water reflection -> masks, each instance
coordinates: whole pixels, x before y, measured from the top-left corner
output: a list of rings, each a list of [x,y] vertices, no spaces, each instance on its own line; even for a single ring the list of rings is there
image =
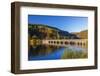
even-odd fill
[[[30,54],[32,54],[34,56],[43,56],[48,55],[48,54],[56,51],[57,49],[62,48],[58,46],[54,46],[50,45],[52,46],[44,45],[38,45],[36,46],[30,46],[30,51],[29,49]]]
[[[29,47],[28,60],[50,60],[61,59],[65,59],[80,58],[87,58],[87,48],[85,47],[84,49],[82,45],[82,47],[78,46],[71,46],[73,45],[64,46],[50,45],[33,45],[35,46],[31,46]]]

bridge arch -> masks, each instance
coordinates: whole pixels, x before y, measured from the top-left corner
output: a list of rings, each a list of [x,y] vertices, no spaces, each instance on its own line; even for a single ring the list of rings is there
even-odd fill
[[[43,44],[48,44],[53,45],[51,44],[56,45],[72,45],[85,46],[87,43],[87,39],[64,39],[58,40],[60,39],[57,39],[53,40],[43,40]]]

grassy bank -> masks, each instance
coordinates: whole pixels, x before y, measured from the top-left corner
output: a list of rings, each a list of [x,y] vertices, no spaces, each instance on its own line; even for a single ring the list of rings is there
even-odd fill
[[[87,58],[88,56],[88,55],[87,51],[74,51],[70,49],[65,51],[64,52],[61,58],[64,59],[70,59],[83,58]]]

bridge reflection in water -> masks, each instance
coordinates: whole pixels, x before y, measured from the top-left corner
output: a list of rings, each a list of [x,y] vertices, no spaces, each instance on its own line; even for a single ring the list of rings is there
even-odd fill
[[[32,42],[31,40],[31,44],[33,45],[29,45],[29,51],[28,60],[48,60],[63,59],[68,59],[83,58],[87,58],[88,56],[86,55],[88,55],[87,51],[88,47],[88,40],[86,39],[68,39],[64,40],[66,39],[58,40],[58,39],[56,40],[44,40]],[[37,43],[39,44],[36,44]]]

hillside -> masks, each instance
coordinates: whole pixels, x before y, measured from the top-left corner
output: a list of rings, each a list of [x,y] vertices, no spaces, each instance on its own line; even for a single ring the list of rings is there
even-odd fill
[[[28,27],[28,33],[30,37],[30,38],[43,39],[77,39],[80,37],[77,37],[77,35],[67,32],[69,31],[64,31],[55,27],[47,26],[49,25],[39,24],[29,24]]]
[[[84,30],[80,32],[75,32],[71,34],[74,34],[78,37],[82,39],[87,39],[88,37],[88,30]]]

